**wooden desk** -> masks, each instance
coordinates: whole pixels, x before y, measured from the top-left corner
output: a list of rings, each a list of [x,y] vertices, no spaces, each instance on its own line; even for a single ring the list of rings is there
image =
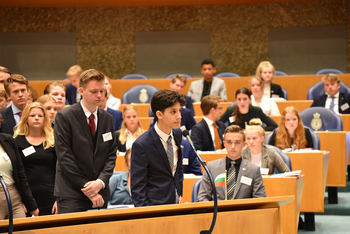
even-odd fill
[[[140,117],[139,119],[141,123],[143,129],[148,130],[151,122],[154,118],[155,117]]]
[[[343,123],[343,131],[350,132],[350,114],[343,114],[339,115],[341,116]]]
[[[15,233],[28,234],[51,234],[72,233],[76,234],[97,233],[138,233],[142,234],[165,233],[198,233],[202,230],[208,230],[210,226],[210,222],[212,218],[213,202],[196,203],[143,207],[85,212],[19,219],[14,220],[14,230],[24,230]],[[218,215],[213,234],[226,233],[241,233],[245,234],[258,233],[282,233],[280,206],[284,205],[294,200],[294,196],[286,196],[282,197],[277,197],[223,201],[218,201]],[[0,232],[5,234],[8,224],[8,220],[0,221]]]
[[[304,182],[304,186],[300,212],[324,212],[324,196],[327,177],[329,158],[329,152],[318,151],[316,152],[289,152],[287,153],[291,159],[293,170],[301,170],[305,177]]]
[[[278,107],[281,114],[283,114],[282,113],[286,107],[291,106],[293,106],[300,112],[305,109],[309,108],[312,105],[313,101],[311,100],[290,100],[286,101],[276,101],[276,103]]]

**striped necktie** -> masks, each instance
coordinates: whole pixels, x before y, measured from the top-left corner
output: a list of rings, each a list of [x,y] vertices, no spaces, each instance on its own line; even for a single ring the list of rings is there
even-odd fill
[[[236,162],[235,161],[231,161],[231,166],[228,172],[227,185],[227,199],[232,200],[236,184],[236,179],[237,181],[236,175],[236,171],[235,166]]]

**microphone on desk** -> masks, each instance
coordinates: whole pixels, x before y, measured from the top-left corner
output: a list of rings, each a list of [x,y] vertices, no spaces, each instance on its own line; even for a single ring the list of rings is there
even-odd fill
[[[7,187],[3,178],[3,176],[4,175],[0,174],[0,182],[2,186],[7,200],[9,215],[9,224],[8,233],[11,234],[13,233],[13,214],[11,198]]]
[[[200,234],[211,234],[214,228],[216,222],[217,214],[217,195],[216,188],[214,182],[214,180],[210,172],[208,167],[207,167],[206,163],[197,152],[189,135],[189,134],[188,130],[184,130],[183,129],[182,134],[187,140],[191,146],[201,164],[205,170],[208,175],[209,178],[212,186],[214,199],[214,209],[212,222],[211,226],[209,230],[204,230],[200,231]]]

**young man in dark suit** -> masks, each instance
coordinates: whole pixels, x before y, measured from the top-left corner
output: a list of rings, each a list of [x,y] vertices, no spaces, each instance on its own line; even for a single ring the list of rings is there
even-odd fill
[[[340,85],[340,81],[339,77],[334,74],[329,74],[322,77],[322,80],[326,94],[315,97],[314,101],[311,107],[318,106],[333,110],[336,114],[349,114],[350,112],[350,94],[344,93],[340,93],[339,91]]]
[[[91,69],[83,72],[79,77],[80,86],[79,90],[83,99],[78,103],[62,110],[57,115],[55,121],[55,129],[54,133],[57,158],[56,178],[54,195],[58,198],[58,213],[65,213],[85,211],[94,208],[107,207],[107,203],[110,198],[109,184],[109,179],[113,172],[116,156],[116,145],[113,138],[114,134],[113,121],[113,117],[105,111],[97,107],[101,104],[104,87],[104,76],[101,72]]]
[[[176,76],[172,77],[170,85],[170,89],[176,90],[181,93],[187,82],[187,78],[185,76],[181,75],[174,75]],[[191,97],[185,95],[185,100],[186,102],[184,107],[190,110],[192,114],[192,116],[195,116],[193,104],[192,99]]]
[[[123,120],[123,116],[121,111],[112,109],[108,107],[107,106],[106,104],[109,98],[109,94],[110,95],[106,89],[104,89],[103,97],[101,104],[98,106],[102,109],[106,111],[112,115],[113,117],[113,123],[114,129],[115,131],[120,130]]]
[[[0,111],[0,113],[4,120],[1,125],[0,132],[5,133],[12,135],[14,134],[13,128],[20,122],[21,117],[23,109],[27,106],[27,100],[29,96],[28,81],[23,75],[13,74],[6,80],[4,85],[7,95],[12,101],[12,105]]]
[[[79,102],[81,99],[81,95],[79,91],[79,77],[82,72],[83,72],[82,68],[78,65],[73,65],[75,66],[70,67],[66,75],[70,81],[71,83],[66,84],[66,104],[68,105],[72,105]]]
[[[223,136],[225,129],[225,127],[223,123],[219,121],[220,117],[222,113],[222,108],[219,102],[221,98],[216,95],[209,95],[202,98],[201,104],[201,108],[204,115],[202,121],[197,124],[192,128],[191,135],[192,140],[196,150],[205,151],[213,151],[224,148],[223,145]]]
[[[150,129],[139,137],[133,144],[131,154],[131,165],[130,169],[131,177],[131,192],[133,201],[135,206],[145,206],[169,204],[181,203],[181,199],[183,187],[183,181],[182,158],[181,143],[182,133],[180,129],[181,117],[181,111],[182,107],[185,103],[184,97],[178,92],[174,90],[160,90],[153,95],[151,102],[151,107],[156,119],[155,125]]]

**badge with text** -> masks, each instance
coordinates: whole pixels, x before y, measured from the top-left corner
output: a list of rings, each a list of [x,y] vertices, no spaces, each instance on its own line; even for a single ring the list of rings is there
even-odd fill
[[[349,109],[349,105],[350,104],[346,103],[344,104],[340,107],[342,111],[344,111],[348,109]]]
[[[229,122],[231,123],[235,122],[236,118],[236,116],[232,116],[230,117],[229,118]]]
[[[36,152],[33,146],[31,146],[27,148],[22,150],[23,153],[25,157],[26,157]]]
[[[6,161],[9,160],[9,155],[8,157],[7,153],[3,153],[3,157]]]
[[[271,98],[278,98],[281,97],[277,94],[272,94]]]
[[[241,180],[240,182],[249,186],[251,186],[252,179],[244,176],[243,177],[242,175]]]
[[[103,136],[103,140],[104,142],[112,140],[112,136],[111,132],[109,132],[102,135]]]
[[[187,158],[183,158],[183,165],[189,165],[189,159]]]
[[[260,168],[260,171],[262,175],[268,175],[269,171],[269,168]]]

